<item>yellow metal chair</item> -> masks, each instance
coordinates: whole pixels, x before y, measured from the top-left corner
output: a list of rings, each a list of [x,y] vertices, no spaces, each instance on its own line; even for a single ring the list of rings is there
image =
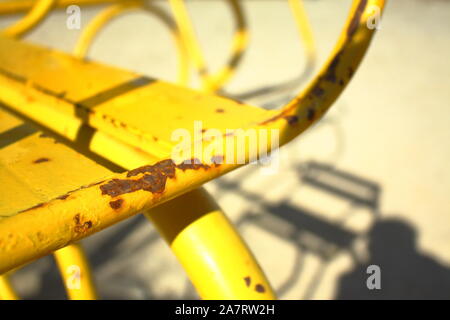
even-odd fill
[[[374,31],[367,24],[375,8],[382,10],[385,0],[355,0],[343,31],[330,57],[315,77],[297,97],[279,110],[265,110],[214,94],[231,76],[239,61],[247,42],[245,21],[237,1],[229,0],[237,25],[229,63],[217,73],[209,73],[182,0],[169,0],[175,20],[155,6],[137,1],[128,2],[91,0],[41,0],[36,2],[22,0],[0,3],[0,13],[4,14],[30,10],[23,19],[4,30],[0,36],[0,179],[0,275],[0,297],[7,299],[17,298],[8,281],[8,273],[25,264],[53,252],[65,282],[69,298],[77,299],[97,298],[88,265],[78,241],[138,213],[143,213],[156,227],[176,255],[201,297],[205,299],[274,299],[275,295],[261,268],[226,216],[200,185],[254,160],[290,141],[322,117],[351,79],[368,47]],[[111,19],[125,11],[142,7],[161,18],[174,34],[180,54],[179,84],[187,84],[191,62],[203,81],[201,91],[161,81],[85,59],[88,47],[98,30]],[[82,35],[73,56],[16,39],[35,26],[54,7],[103,3],[115,2],[92,21]],[[290,4],[307,48],[313,48],[312,38],[300,1],[291,0]]]

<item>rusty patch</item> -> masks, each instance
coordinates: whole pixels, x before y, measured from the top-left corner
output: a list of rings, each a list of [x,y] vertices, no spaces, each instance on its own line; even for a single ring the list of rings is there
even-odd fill
[[[114,201],[110,201],[109,203],[111,207],[112,208],[116,210],[121,208],[122,205],[124,201],[123,199],[118,199]]]
[[[264,293],[265,291],[265,289],[263,285],[261,284],[256,284],[255,289],[256,291],[260,293]]]
[[[251,283],[251,279],[250,276],[246,276],[248,277],[244,277],[244,280],[247,287],[249,287]]]
[[[66,194],[62,195],[56,198],[56,199],[63,200],[67,199],[69,196],[69,194]]]
[[[343,51],[341,50],[333,59],[330,64],[324,76],[324,80],[334,83],[338,82],[337,81],[337,68],[339,64]]]
[[[156,174],[159,172],[168,177],[171,178],[175,177],[175,168],[176,166],[172,159],[167,159],[157,162],[156,164],[143,166],[132,170],[127,173],[127,177],[130,177],[135,176],[141,173],[145,173]]]
[[[292,126],[292,125],[296,125],[298,122],[299,121],[298,116],[294,115],[291,115],[287,116],[284,117],[288,123],[288,124]]]
[[[361,0],[350,23],[348,27],[347,32],[348,37],[350,37],[354,35],[357,30],[360,23],[360,20],[365,8],[367,4],[367,0]]]
[[[311,121],[315,118],[315,110],[314,108],[311,108],[307,109],[307,118],[310,122]]]
[[[177,164],[177,168],[181,169],[183,171],[190,169],[195,170],[201,169],[202,168],[206,170],[210,168],[210,166],[203,164],[200,160],[196,158],[193,158],[189,160],[186,160],[178,165]]]
[[[115,197],[125,193],[129,193],[134,192],[140,190],[148,191],[154,193],[161,193],[164,191],[167,178],[168,177],[161,174],[162,173],[158,173],[154,175],[145,175],[141,178],[136,180],[128,179],[114,179],[103,185],[99,187],[102,191],[102,194],[107,194],[111,196],[111,197]]]
[[[325,91],[325,90],[318,85],[314,87],[311,92],[314,96],[318,97],[322,97],[324,95]]]
[[[81,219],[80,214],[76,214],[73,219],[75,223],[74,231],[77,233],[84,233],[89,230],[92,226],[93,225],[91,221],[82,222]]]
[[[175,178],[175,169],[177,168],[184,171],[189,169],[196,170],[202,168],[206,170],[210,168],[210,166],[201,163],[199,159],[194,158],[177,165],[170,159],[163,160],[153,165],[146,165],[130,171],[127,173],[127,177],[136,176],[140,174],[144,175],[138,179],[113,179],[100,186],[100,189],[103,195],[107,194],[112,197],[116,197],[123,194],[134,192],[139,190],[150,191],[148,192],[159,194],[164,192],[167,180]]]
[[[35,160],[34,159],[33,163],[37,164],[50,161],[50,159],[48,158],[40,158]]]

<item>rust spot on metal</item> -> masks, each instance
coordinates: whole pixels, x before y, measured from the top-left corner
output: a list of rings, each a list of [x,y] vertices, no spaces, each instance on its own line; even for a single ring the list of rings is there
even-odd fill
[[[216,112],[219,113],[223,113],[226,111],[224,109],[220,108],[216,109]]]
[[[311,121],[315,118],[315,109],[311,108],[310,107],[307,111],[307,118],[310,122]]]
[[[317,97],[322,97],[324,95],[325,91],[325,90],[318,85],[316,85],[312,90],[312,94]]]
[[[355,14],[352,19],[348,27],[347,32],[348,37],[350,37],[354,35],[357,30],[358,26],[359,26],[361,17],[367,4],[367,0],[361,0],[356,10]]]
[[[159,172],[171,178],[175,177],[175,168],[176,166],[172,159],[167,159],[157,162],[156,164],[143,166],[136,169],[132,170],[127,173],[127,177],[130,177],[135,176],[141,173],[145,173],[156,174]]]
[[[298,117],[299,116],[294,115],[291,115],[283,117],[285,118],[289,125],[293,125],[297,124],[299,120]]]
[[[265,291],[265,289],[263,285],[261,284],[256,284],[255,289],[256,291],[260,293],[264,293]]]
[[[67,199],[69,196],[69,194],[66,194],[62,195],[56,198],[56,199],[63,200]]]
[[[100,186],[100,189],[103,195],[108,195],[112,197],[116,197],[123,194],[143,190],[156,194],[160,194],[164,192],[167,180],[175,178],[175,172],[176,168],[184,171],[189,169],[196,170],[202,168],[206,170],[211,167],[202,163],[197,158],[187,160],[177,166],[172,159],[163,160],[153,165],[146,165],[130,171],[126,174],[128,178],[142,174],[144,175],[138,179],[113,179]]]
[[[73,219],[75,223],[74,231],[77,233],[84,233],[88,231],[92,226],[93,225],[91,221],[87,220],[89,221],[82,222],[82,220],[80,216],[80,214],[76,214]]]
[[[127,177],[135,176],[140,174],[144,174],[141,178],[136,180],[130,179],[114,179],[105,184],[100,186],[102,194],[107,194],[113,197],[115,197],[125,193],[129,193],[141,190],[148,191],[154,193],[162,193],[165,188],[167,178],[174,178],[176,165],[170,158],[166,160],[163,160],[153,165],[148,165],[132,170],[127,173]]]
[[[33,163],[37,164],[50,161],[50,159],[48,158],[40,158],[35,160],[34,159]]]
[[[178,165],[176,167],[184,171],[189,169],[196,170],[200,169],[202,168],[206,170],[210,168],[210,166],[203,164],[200,160],[196,158],[193,158],[189,160],[186,160]]]
[[[123,199],[118,199],[114,201],[110,201],[109,203],[111,207],[112,208],[116,210],[121,208],[122,205],[124,201]]]
[[[161,174],[149,175],[145,174],[142,178],[136,180],[128,179],[114,179],[110,181],[106,184],[99,186],[103,194],[107,194],[112,197],[116,197],[125,193],[129,193],[134,192],[140,190],[148,191],[154,193],[161,193],[164,191],[167,177]]]
[[[249,287],[251,283],[251,279],[250,276],[246,276],[248,277],[244,277],[244,280],[247,287]]]
[[[337,81],[337,68],[339,64],[341,56],[342,56],[343,52],[342,49],[333,59],[330,64],[324,76],[324,80],[334,83],[338,82]]]

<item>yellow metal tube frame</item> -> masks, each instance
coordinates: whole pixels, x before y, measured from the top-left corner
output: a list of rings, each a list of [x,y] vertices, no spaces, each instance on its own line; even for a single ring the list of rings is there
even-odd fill
[[[29,260],[87,236],[131,215],[151,207],[156,200],[160,203],[173,199],[190,190],[194,190],[198,186],[212,178],[236,168],[238,166],[225,164],[218,167],[214,167],[207,173],[190,172],[176,169],[177,184],[168,179],[166,189],[171,191],[169,196],[162,195],[158,200],[154,196],[141,192],[123,195],[122,200],[133,205],[124,208],[119,217],[116,212],[112,212],[107,199],[99,198],[97,194],[98,186],[92,186],[75,191],[72,196],[84,199],[88,205],[82,211],[85,219],[89,220],[94,226],[83,234],[60,233],[58,225],[68,225],[73,216],[61,214],[63,207],[77,205],[75,200],[62,202],[57,200],[49,202],[45,207],[33,209],[11,218],[9,226],[23,230],[23,235],[32,230],[33,225],[39,221],[42,215],[46,215],[48,232],[54,231],[58,240],[50,244],[40,243],[31,255],[28,242],[14,239],[14,252],[0,250],[0,261],[6,261],[4,254],[8,252],[11,256],[7,263],[0,265],[0,272],[8,270]],[[295,99],[274,115],[259,123],[257,127],[281,129],[281,144],[287,143],[321,117],[345,87],[362,58],[369,44],[373,30],[366,28],[366,22],[371,14],[370,5],[376,5],[381,9],[385,2],[381,0],[355,1],[346,27],[331,57],[318,75],[306,89]],[[193,243],[193,235],[200,234],[212,236],[205,231],[214,229],[225,230],[229,229],[227,219],[202,219],[209,216],[207,209],[199,218],[193,215],[179,231],[178,236],[168,236],[172,224],[164,224],[164,220],[153,219],[158,227],[168,240],[173,239],[171,246],[179,254],[179,258],[189,271],[189,253],[197,250],[188,245],[189,251],[182,251],[183,243]],[[213,253],[223,248],[223,239],[217,239],[213,237],[209,247]],[[197,288],[201,288],[202,276],[191,272],[191,277]],[[0,238],[9,234],[0,223]],[[126,173],[114,177],[111,179],[126,179]],[[221,288],[220,296],[228,296],[225,288]],[[202,257],[205,263],[211,257],[207,255]],[[98,213],[102,213],[102,220],[98,219]],[[169,219],[172,213],[167,213],[164,214]],[[108,179],[103,185],[113,181]],[[219,260],[221,255],[215,255]],[[246,284],[248,278],[244,278]]]
[[[20,13],[29,11],[36,3],[36,0],[6,0],[1,2],[0,3],[0,13],[5,15],[10,14]],[[123,0],[54,0],[55,2],[54,7],[59,8],[65,8],[71,5],[77,5],[82,6],[91,5],[95,5],[111,3],[125,1]]]
[[[12,25],[1,31],[7,36],[18,37],[23,35],[30,30],[35,27],[38,23],[42,21],[44,17],[45,17],[55,4],[55,0],[38,0],[27,15]]]
[[[90,300],[97,299],[97,295],[88,261],[85,255],[85,253],[80,244],[75,243],[55,251],[53,255],[60,271],[61,276],[62,276],[68,297],[73,300]]]
[[[178,83],[187,87],[189,79],[189,57],[184,42],[176,28],[176,26],[172,19],[162,10],[159,7],[146,4],[141,1],[131,1],[115,4],[110,6],[98,14],[83,30],[74,50],[74,54],[76,57],[84,59],[96,35],[108,22],[122,14],[133,10],[142,9],[157,16],[170,29],[176,44],[179,57],[178,76]]]

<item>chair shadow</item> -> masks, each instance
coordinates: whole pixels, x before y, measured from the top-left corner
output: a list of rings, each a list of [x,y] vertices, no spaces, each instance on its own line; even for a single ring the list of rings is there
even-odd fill
[[[281,285],[275,289],[279,298],[291,290],[301,275],[305,254],[313,254],[319,257],[322,262],[314,274],[301,298],[306,299],[312,298],[329,263],[335,258],[337,254],[343,251],[350,253],[354,261],[358,260],[352,244],[363,235],[352,231],[344,226],[345,219],[350,218],[348,214],[339,221],[331,221],[324,219],[322,214],[302,206],[290,204],[287,198],[274,204],[268,202],[259,194],[239,188],[239,183],[219,178],[218,185],[221,190],[219,194],[239,190],[239,195],[258,206],[259,210],[253,209],[244,213],[236,224],[242,234],[245,225],[249,224],[260,228],[290,243],[294,244],[297,248],[295,260],[291,271]],[[364,208],[369,211],[375,220],[379,218],[379,203],[381,187],[378,183],[345,171],[340,170],[330,165],[313,161],[309,161],[298,167],[299,179],[301,183],[345,201],[350,205],[350,212],[357,208]]]

